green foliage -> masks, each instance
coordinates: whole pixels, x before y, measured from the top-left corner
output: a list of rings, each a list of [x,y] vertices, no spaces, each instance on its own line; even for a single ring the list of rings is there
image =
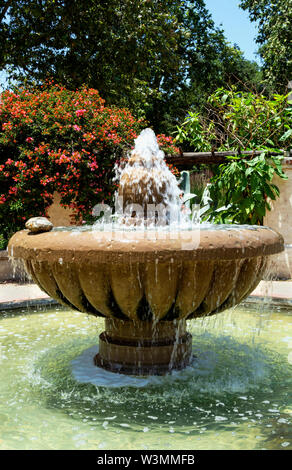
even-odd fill
[[[249,159],[234,156],[228,158],[229,162],[220,165],[211,181],[209,189],[210,195],[212,201],[210,209],[205,214],[205,218],[210,219],[216,223],[261,224],[265,215],[267,209],[270,210],[269,200],[275,200],[279,195],[279,189],[272,181],[275,174],[282,178],[287,179],[286,175],[282,171],[281,164],[282,156],[274,156],[267,158],[263,152],[260,156]]]
[[[205,213],[204,217],[217,223],[242,223],[260,224],[269,206],[269,199],[274,200],[279,194],[279,189],[272,182],[274,175],[285,178],[281,165],[282,156],[264,156],[270,152],[291,148],[292,142],[292,108],[287,105],[287,96],[281,95],[274,95],[270,100],[262,95],[257,95],[251,92],[239,92],[235,89],[228,90],[220,88],[209,97],[207,110],[204,116],[191,111],[182,125],[177,128],[176,141],[193,151],[228,150],[234,151],[235,155],[229,158],[226,163],[213,167],[214,175],[211,179],[209,190],[212,201],[209,210]],[[251,158],[244,158],[237,154],[244,150],[263,150],[262,155]]]
[[[245,10],[248,10],[251,20],[257,22],[258,32],[257,41],[260,46],[259,52],[264,62],[264,73],[265,83],[268,89],[272,89],[278,92],[286,92],[288,83],[292,76],[292,49],[291,45],[292,39],[292,4],[291,0],[241,0],[240,6]]]
[[[224,150],[287,149],[292,147],[292,133],[291,129],[292,119],[292,107],[287,105],[287,96],[275,94],[269,99],[262,95],[249,92],[239,91],[233,87],[229,90],[220,87],[209,97],[206,107],[205,115],[190,111],[181,126],[177,126],[176,141],[192,151],[210,151],[211,149]]]
[[[247,92],[238,91],[234,88],[227,90],[220,88],[208,99],[209,107],[209,111],[208,116],[214,123],[216,130],[216,148],[229,150],[238,149],[250,150],[267,148],[270,149],[290,148],[292,144],[292,137],[290,132],[292,120],[292,108],[287,105],[287,96],[276,94],[272,95],[271,99],[266,98],[264,95]]]
[[[184,150],[188,149],[199,152],[210,151],[212,148],[212,142],[215,136],[214,132],[214,128],[215,124],[211,122],[206,125],[201,116],[200,113],[189,111],[186,119],[181,125],[177,127],[175,134],[175,141],[180,144],[183,144]]]
[[[0,250],[5,250],[7,245],[6,237],[2,234],[0,234]]]
[[[180,1],[134,0],[113,0],[106,2],[99,0],[6,0],[0,9],[1,39],[0,68],[6,68],[12,78],[24,83],[40,84],[48,77],[70,89],[75,89],[83,84],[98,90],[107,103],[129,108],[138,117],[146,117],[157,132],[169,132],[181,120],[192,103],[202,106],[207,95],[217,87],[227,82],[233,83],[239,80],[258,82],[258,68],[256,64],[245,60],[241,51],[227,43],[222,30],[215,27],[203,0]]]

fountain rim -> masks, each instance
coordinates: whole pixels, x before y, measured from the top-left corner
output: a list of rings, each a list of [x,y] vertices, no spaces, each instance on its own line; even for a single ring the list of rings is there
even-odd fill
[[[15,233],[10,240],[8,246],[8,254],[15,259],[55,262],[93,263],[98,262],[144,262],[156,260],[163,261],[175,261],[182,260],[186,261],[199,260],[228,260],[271,255],[284,251],[284,241],[282,235],[269,227],[261,226],[244,226],[236,225],[233,230],[219,230],[215,227],[201,230],[177,231],[178,238],[166,237],[162,239],[158,238],[146,239],[144,232],[128,232],[127,238],[124,231],[108,232],[88,230],[88,231],[55,230],[48,232],[33,234],[26,229]],[[168,232],[169,236],[174,232]]]

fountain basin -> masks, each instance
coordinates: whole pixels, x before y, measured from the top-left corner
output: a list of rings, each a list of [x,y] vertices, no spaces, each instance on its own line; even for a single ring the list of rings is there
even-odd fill
[[[221,314],[188,322],[188,331],[193,335],[193,350],[197,357],[186,369],[163,376],[137,377],[112,373],[94,366],[92,359],[97,352],[96,336],[104,330],[103,320],[61,307],[7,312],[1,311],[0,320],[1,331],[0,406],[0,450],[73,449],[99,451],[133,449],[164,450],[169,453],[172,449],[189,450],[221,449],[226,450],[292,450],[291,430],[292,416],[291,377],[292,372],[291,347],[287,339],[292,337],[291,309],[281,309],[262,304],[254,309],[239,307]]]

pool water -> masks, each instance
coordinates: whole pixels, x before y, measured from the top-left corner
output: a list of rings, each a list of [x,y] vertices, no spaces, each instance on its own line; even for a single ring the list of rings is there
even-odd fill
[[[93,366],[92,359],[97,350],[98,336],[103,330],[103,320],[61,308],[39,311],[29,310],[0,313],[0,449],[134,449],[165,450],[234,449],[292,449],[292,311],[261,307],[253,310],[242,307],[208,318],[188,322],[188,330],[193,334],[193,352],[196,357],[186,370],[170,374],[164,377],[128,377],[103,371]]]

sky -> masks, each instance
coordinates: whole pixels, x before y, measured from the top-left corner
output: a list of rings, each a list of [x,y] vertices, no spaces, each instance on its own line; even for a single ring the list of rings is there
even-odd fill
[[[257,34],[256,24],[250,22],[249,17],[247,12],[239,8],[239,0],[205,0],[205,3],[215,22],[216,26],[222,25],[222,29],[224,30],[226,39],[233,44],[237,44],[244,53],[245,59],[254,60],[260,64],[260,58],[255,55],[258,48],[258,46],[255,42],[255,38]]]
[[[254,60],[260,64],[260,58],[255,55],[258,48],[257,44],[255,42],[255,38],[257,34],[257,31],[255,23],[251,23],[248,16],[248,13],[239,8],[239,0],[205,0],[206,5],[213,18],[213,19],[217,27],[221,25],[227,39],[232,45],[237,44],[244,53],[245,59]],[[0,71],[0,86],[5,83],[6,74]]]

